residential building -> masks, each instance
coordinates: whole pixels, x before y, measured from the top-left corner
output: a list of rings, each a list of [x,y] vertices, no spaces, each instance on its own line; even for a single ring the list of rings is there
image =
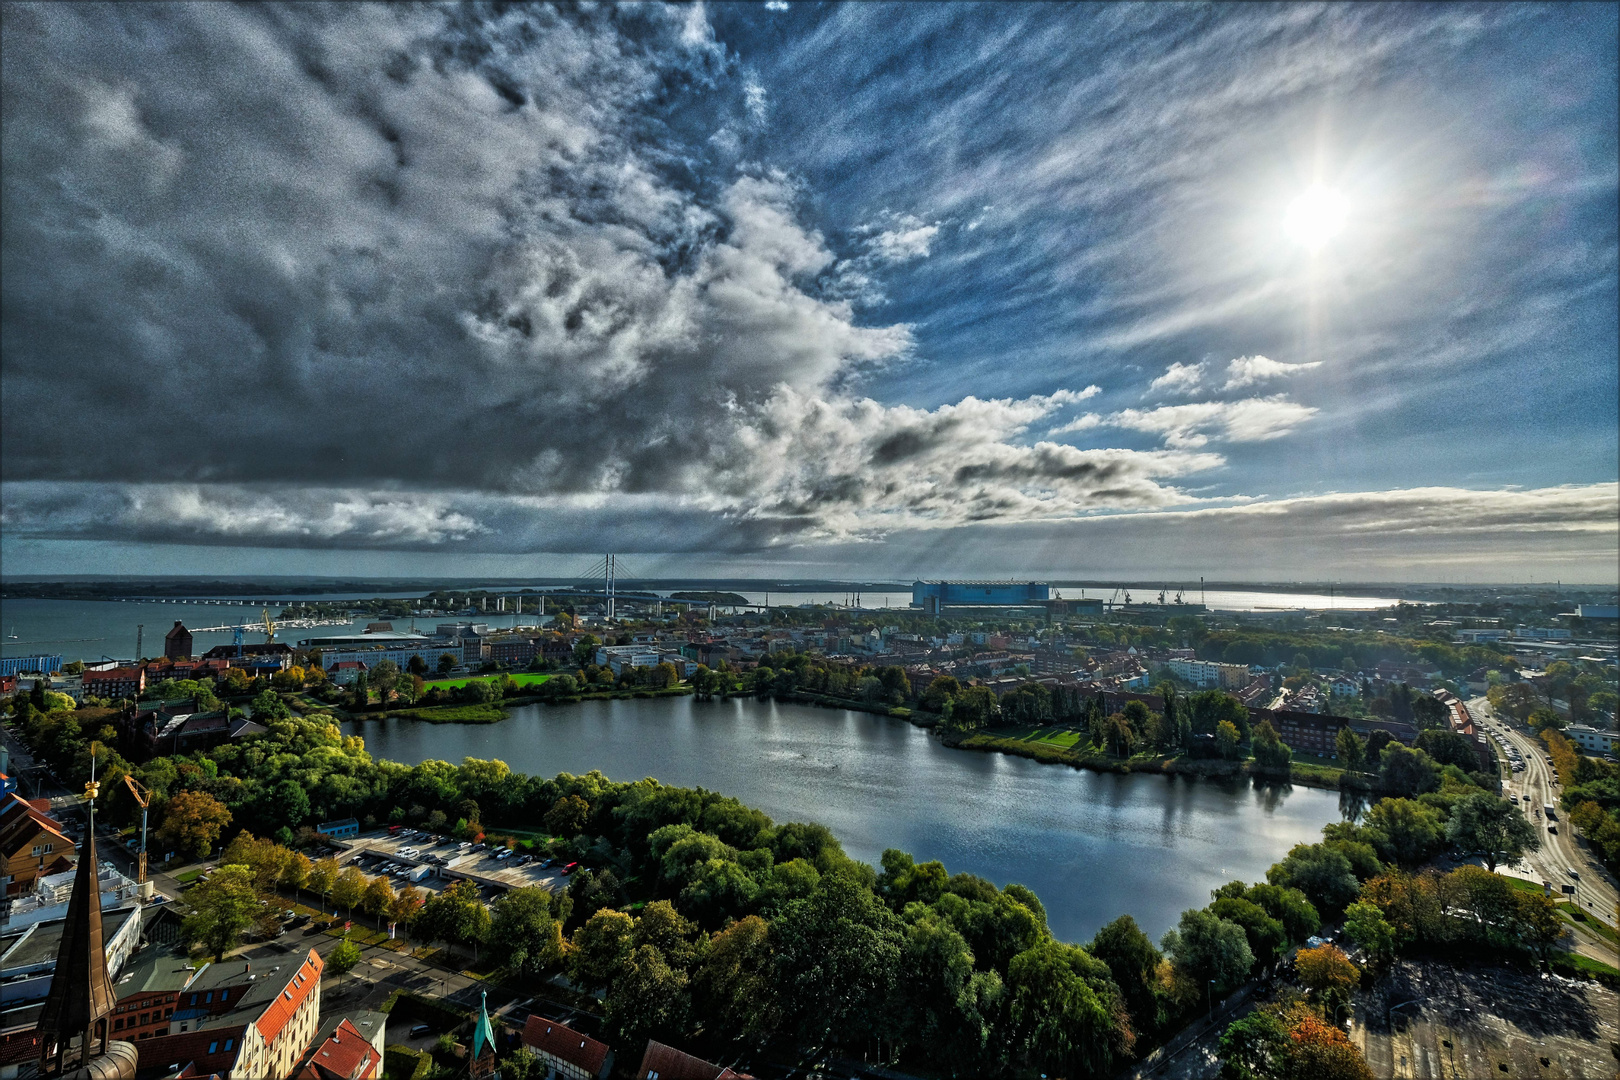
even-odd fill
[[[490,640],[489,647],[489,660],[509,666],[528,666],[540,653],[540,643],[532,637],[517,636]]]
[[[274,966],[255,970],[247,962],[231,961],[203,970],[179,996],[167,1035],[154,1035],[140,1043],[142,1060],[159,1061],[173,1070],[169,1075],[200,1076],[215,1074],[227,1080],[281,1080],[293,1076],[319,1029],[321,959],[312,948],[304,958],[290,957]]]
[[[522,1035],[523,1044],[540,1059],[542,1065],[568,1080],[605,1080],[611,1070],[613,1053],[607,1045],[573,1030],[562,1024],[531,1013],[526,1020]]]
[[[1251,723],[1258,724],[1261,719],[1269,720],[1283,742],[1296,751],[1322,756],[1333,756],[1336,751],[1336,739],[1339,731],[1351,723],[1344,718],[1314,713],[1285,710],[1251,709]]]
[[[1567,727],[1562,733],[1588,753],[1607,754],[1620,752],[1620,734],[1613,730],[1605,730],[1582,724]]]
[[[373,1080],[382,1074],[385,1048],[386,1014],[368,1013],[334,1017],[325,1022],[297,1071],[298,1080]]]
[[[145,691],[147,683],[147,671],[142,665],[116,667],[97,671],[87,670],[83,673],[81,684],[86,694],[109,699],[126,698],[135,698]]]
[[[182,621],[176,620],[173,627],[165,635],[164,657],[171,660],[188,659],[192,656],[193,636],[183,625]]]
[[[1557,640],[1568,640],[1573,636],[1568,628],[1554,627],[1537,627],[1521,626],[1516,629],[1514,636],[1526,640],[1550,641]]]
[[[4,859],[5,897],[12,898],[32,892],[40,878],[69,868],[75,845],[63,832],[61,824],[44,811],[49,805],[47,800],[26,801],[11,791],[0,804],[0,859]]]
[[[367,665],[364,661],[354,660],[341,660],[334,663],[329,663],[326,669],[329,681],[338,685],[350,685],[354,683],[361,673],[369,671]]]

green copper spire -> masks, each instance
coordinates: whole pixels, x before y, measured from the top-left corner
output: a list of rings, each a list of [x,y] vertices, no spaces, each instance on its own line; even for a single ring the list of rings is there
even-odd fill
[[[492,1054],[494,1050],[494,1036],[492,1024],[487,1011],[487,991],[481,994],[480,1010],[475,1026],[473,1044],[473,1057],[475,1061],[484,1054],[486,1046]]]

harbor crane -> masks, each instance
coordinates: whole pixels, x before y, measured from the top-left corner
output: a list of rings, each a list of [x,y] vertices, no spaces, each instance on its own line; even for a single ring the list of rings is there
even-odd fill
[[[266,635],[266,643],[273,642],[275,633],[275,625],[268,613],[267,607],[261,609],[261,614]]]
[[[142,811],[141,826],[141,842],[137,857],[137,883],[142,900],[149,900],[151,889],[147,876],[147,838],[148,816],[151,791],[126,773],[123,780]]]

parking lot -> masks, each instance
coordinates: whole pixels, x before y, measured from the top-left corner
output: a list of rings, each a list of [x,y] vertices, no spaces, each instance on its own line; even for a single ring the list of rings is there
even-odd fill
[[[398,886],[413,884],[426,889],[439,890],[460,879],[472,880],[486,890],[486,896],[513,888],[539,886],[554,889],[565,886],[567,867],[541,857],[515,853],[416,830],[404,830],[391,834],[384,830],[376,830],[359,836],[336,841],[348,853],[339,861],[354,864],[370,874],[389,874]]]
[[[1456,966],[1435,961],[1399,960],[1370,993],[1359,994],[1352,1038],[1362,1047],[1374,1075],[1408,1080],[1473,1080],[1486,1077],[1613,1078],[1616,1062],[1609,1048],[1620,1039],[1620,996],[1606,987],[1503,965],[1477,964]]]

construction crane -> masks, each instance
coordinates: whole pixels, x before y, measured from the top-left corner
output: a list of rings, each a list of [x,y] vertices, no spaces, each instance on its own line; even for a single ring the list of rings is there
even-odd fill
[[[141,841],[137,859],[137,882],[143,900],[147,898],[148,887],[147,882],[147,836],[148,814],[151,791],[128,774],[122,777],[133,797],[142,810],[141,833]]]

